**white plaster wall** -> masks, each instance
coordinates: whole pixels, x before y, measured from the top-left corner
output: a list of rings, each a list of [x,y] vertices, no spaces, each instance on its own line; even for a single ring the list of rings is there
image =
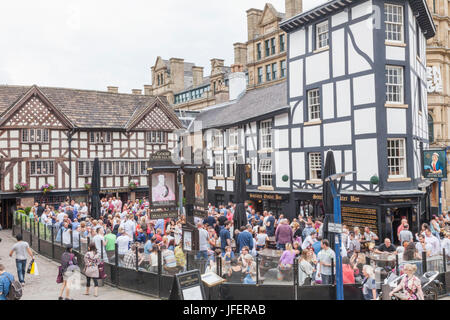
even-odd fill
[[[392,46],[387,45],[386,48],[386,59],[389,60],[395,60],[404,61],[405,59],[405,48],[402,47]]]
[[[295,109],[292,116],[292,123],[294,124],[298,124],[303,123],[304,119],[303,118],[303,101],[299,102],[297,107]],[[293,110],[295,103],[291,103],[291,109]]]
[[[275,155],[275,162],[276,182],[276,186],[280,188],[288,188],[290,185],[290,179],[286,182],[282,181],[282,176],[284,175],[288,175],[288,177],[290,173],[289,158],[289,153],[288,151],[285,151],[281,152],[276,152]]]
[[[376,108],[368,108],[364,109],[355,110],[354,115],[355,135],[364,134],[376,133]]]
[[[345,75],[346,62],[345,55],[345,44],[344,40],[345,34],[343,28],[332,33],[332,41],[333,45],[332,48],[333,70],[333,77],[337,77]]]
[[[316,147],[320,146],[320,136],[321,126],[319,125],[315,125],[311,126],[308,126],[304,127],[304,144],[303,144],[305,148],[310,147]]]
[[[327,83],[322,86],[322,96],[323,94],[322,103],[323,115],[323,119],[329,119],[334,118],[334,88],[333,83]]]
[[[311,84],[329,79],[330,76],[329,71],[329,51],[325,51],[320,53],[315,54],[306,58],[306,84]],[[290,96],[293,97],[293,95]]]
[[[290,97],[295,97],[304,95],[303,94],[303,59],[301,59],[290,63],[289,65],[290,89]]]
[[[292,58],[305,54],[306,39],[305,38],[305,29],[301,29],[297,31],[289,34],[290,39],[290,58]]]
[[[387,108],[386,113],[387,111],[387,133],[390,134],[406,134],[406,109],[392,108]]]
[[[345,150],[344,153],[345,168],[345,172],[349,172],[353,171],[353,160],[352,156],[353,152],[352,150]],[[353,177],[351,176],[347,176],[345,179],[349,181],[353,180]]]
[[[351,121],[346,121],[342,122],[339,122],[324,124],[324,145],[327,146],[343,145],[347,145],[352,143],[351,136],[352,138],[351,131]]]
[[[356,163],[357,179],[359,180],[368,181],[373,175],[378,173],[378,166],[377,143],[377,139],[359,139],[355,141]]]
[[[337,116],[339,117],[343,117],[350,116],[351,114],[351,108],[350,85],[350,80],[342,80],[344,81],[340,81],[336,82],[337,107]]]
[[[305,180],[305,153],[301,152],[293,152],[292,155],[292,167],[293,175],[292,179],[295,180]]]
[[[333,150],[333,152],[335,160],[336,172],[342,172],[344,171],[342,167],[342,151],[337,150]],[[326,157],[326,152],[325,155]]]
[[[353,78],[353,88],[354,104],[355,106],[360,105],[374,103],[375,101],[375,78],[373,73],[369,75],[363,76]]]
[[[341,11],[341,12],[332,16],[332,27],[335,27],[347,22],[348,20],[348,13],[345,11]]]
[[[274,130],[275,142],[275,147],[276,149],[287,148],[289,147],[289,142],[288,129],[276,129]]]
[[[291,140],[292,138],[291,144],[292,148],[300,148],[301,146],[301,132],[300,128],[295,128],[291,129]]]
[[[274,117],[274,125],[277,126],[285,126],[289,124],[289,118],[287,113],[285,113]]]

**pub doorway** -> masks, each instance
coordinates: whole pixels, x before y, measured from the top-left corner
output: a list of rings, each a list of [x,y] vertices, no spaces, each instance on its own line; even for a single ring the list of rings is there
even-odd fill
[[[414,234],[416,230],[415,225],[416,219],[414,216],[413,208],[410,206],[408,207],[393,207],[389,208],[391,217],[391,228],[392,226],[391,241],[396,245],[401,245],[397,234],[397,230],[401,223],[401,219],[407,219],[410,231]]]
[[[13,216],[13,214],[16,209],[16,200],[14,199],[6,199],[1,201],[0,210],[0,225],[1,225],[3,229],[8,229],[12,228]]]

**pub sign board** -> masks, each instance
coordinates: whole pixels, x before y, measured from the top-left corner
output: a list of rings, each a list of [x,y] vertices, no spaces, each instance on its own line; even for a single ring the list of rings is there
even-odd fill
[[[150,168],[148,168],[149,179],[148,177],[149,185],[150,215],[152,219],[177,218],[178,216],[178,188],[177,173],[179,166],[174,165],[172,161],[172,155],[170,151],[163,150],[165,151],[158,151],[150,156]]]
[[[206,169],[198,169],[194,174],[194,212],[195,216],[205,218],[207,217],[207,176]]]
[[[202,279],[199,270],[193,270],[188,272],[176,274],[174,277],[173,284],[169,300],[206,300],[206,298]]]
[[[424,178],[429,179],[435,178],[438,179],[447,179],[447,153],[445,149],[432,149],[428,150],[423,150],[423,174]]]

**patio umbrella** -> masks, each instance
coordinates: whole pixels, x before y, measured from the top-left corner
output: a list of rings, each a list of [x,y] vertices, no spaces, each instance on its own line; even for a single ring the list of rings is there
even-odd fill
[[[100,166],[99,159],[95,158],[92,172],[91,191],[91,215],[94,219],[98,219],[100,216],[100,195],[99,197],[100,189]]]
[[[248,221],[247,220],[247,216],[244,203],[247,199],[246,184],[246,179],[245,164],[236,164],[236,171],[234,183],[234,188],[236,207],[233,218],[234,224],[234,230],[236,230],[243,226],[247,225]]]
[[[331,150],[327,152],[325,165],[322,177],[323,181],[323,206],[325,214],[324,224],[323,229],[323,238],[329,240],[330,246],[332,248],[334,248],[334,234],[328,232],[328,222],[334,223],[334,202],[331,190],[331,183],[336,183],[333,181],[325,182],[325,178],[336,173],[336,168],[335,163],[334,154]]]

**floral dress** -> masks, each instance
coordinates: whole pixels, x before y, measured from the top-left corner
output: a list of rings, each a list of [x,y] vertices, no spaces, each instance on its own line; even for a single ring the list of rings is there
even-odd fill
[[[409,296],[407,300],[419,300],[418,296],[416,294],[418,289],[421,285],[420,279],[418,277],[414,276],[410,277],[407,274],[407,276],[403,278],[401,283],[404,293],[405,293]]]

